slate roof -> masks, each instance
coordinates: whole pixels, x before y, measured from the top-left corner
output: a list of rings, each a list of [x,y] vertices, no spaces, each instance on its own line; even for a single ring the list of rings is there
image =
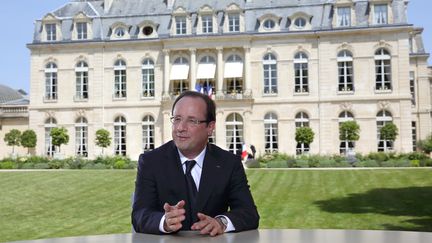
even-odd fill
[[[13,104],[28,105],[29,103],[28,99],[19,92],[7,86],[0,84],[0,105],[5,105],[5,104],[9,105]]]

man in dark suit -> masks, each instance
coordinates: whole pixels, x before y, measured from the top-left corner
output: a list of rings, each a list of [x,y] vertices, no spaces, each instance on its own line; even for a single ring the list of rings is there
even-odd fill
[[[196,230],[212,236],[232,231],[238,232],[258,228],[259,216],[251,194],[245,173],[239,156],[235,155],[207,142],[215,127],[216,114],[214,102],[208,96],[192,91],[186,91],[175,100],[172,110],[173,118],[171,116],[173,140],[152,151],[140,155],[139,160],[132,214],[132,223],[136,232],[159,234],[176,232],[180,230]]]

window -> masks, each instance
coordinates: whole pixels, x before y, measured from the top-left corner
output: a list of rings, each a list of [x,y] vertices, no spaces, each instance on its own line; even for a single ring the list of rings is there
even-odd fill
[[[340,154],[345,154],[349,151],[354,149],[355,145],[353,141],[352,141],[345,140],[341,141],[339,148],[340,152]],[[339,118],[339,127],[342,122],[350,121],[354,121],[354,117],[352,113],[348,111],[344,111],[340,113]]]
[[[278,151],[278,122],[276,114],[272,113],[267,113],[264,118],[264,131],[265,151],[267,153],[273,153]]]
[[[391,80],[391,57],[389,52],[383,48],[381,48],[376,51],[375,56],[375,60],[376,82],[376,87],[375,85],[376,90],[390,90],[392,89]]]
[[[416,123],[414,120],[412,123],[412,138],[413,150],[414,152],[417,151],[417,140]]]
[[[239,32],[240,30],[240,14],[229,14],[228,17],[228,26],[229,32]]]
[[[124,36],[125,36],[126,32],[125,28],[123,27],[117,27],[114,32],[115,33],[115,37],[120,38]]]
[[[52,138],[50,134],[50,133],[52,129],[53,128],[57,126],[56,124],[57,124],[56,120],[54,118],[50,117],[45,122],[44,128],[45,130],[45,154],[48,156],[53,156],[55,151],[55,147],[52,143]]]
[[[184,35],[188,32],[185,31],[187,30],[186,27],[186,17],[182,17],[184,16],[180,17],[175,17],[176,25],[176,34],[179,35]]]
[[[57,66],[55,63],[51,62],[46,65],[45,72],[45,100],[57,100]]]
[[[415,106],[416,105],[415,88],[415,75],[413,71],[412,70],[409,74],[410,90],[411,98],[411,102],[412,106]]]
[[[337,26],[342,27],[346,27],[351,26],[351,8],[349,7],[339,7],[341,8],[337,8]]]
[[[376,119],[377,127],[378,152],[382,151],[386,152],[393,149],[393,142],[388,140],[382,140],[381,138],[380,131],[382,127],[388,123],[392,123],[393,120],[392,117],[391,113],[385,110],[378,112]]]
[[[126,120],[124,117],[120,116],[115,119],[114,124],[114,149],[115,149],[114,153],[117,155],[121,155],[125,156],[126,154]]]
[[[276,93],[278,92],[277,85],[277,61],[274,55],[270,53],[269,53],[264,56],[263,61],[264,81],[264,93],[267,94]]]
[[[47,41],[55,41],[57,40],[56,29],[56,24],[45,24],[46,34]]]
[[[86,62],[82,61],[80,61],[76,66],[75,70],[76,78],[76,86],[75,99],[81,100],[84,99],[88,99],[88,66]]]
[[[352,91],[354,90],[353,81],[353,60],[352,55],[349,51],[345,50],[339,52],[337,59],[338,65],[338,91]]]
[[[275,26],[275,21],[271,19],[266,19],[265,21],[264,19],[263,26],[265,30],[270,30],[274,28]]]
[[[388,20],[388,8],[387,4],[377,4],[375,5],[374,6],[374,24],[387,24]]]
[[[122,60],[118,60],[115,62],[114,69],[114,78],[115,76],[114,85],[114,97],[117,98],[126,98],[127,93],[126,92],[126,63]]]
[[[188,60],[184,57],[178,57],[174,62],[172,66],[171,73],[171,80],[173,80],[173,95],[177,95],[187,90],[189,90],[189,84],[188,80],[189,68]]]
[[[85,22],[78,22],[77,24],[76,22],[77,34],[77,39],[79,40],[83,40],[87,39],[87,23]]]
[[[204,15],[201,17],[202,21],[202,33],[213,33],[213,16],[211,15]]]
[[[87,120],[83,117],[81,117],[76,120],[75,125],[75,154],[79,156],[87,157],[88,155],[88,129]]]
[[[301,17],[299,17],[295,19],[294,23],[295,27],[299,29],[303,29],[306,25],[306,21],[307,22],[305,18]]]
[[[297,93],[305,93],[309,92],[308,81],[308,57],[305,53],[301,52],[300,52],[295,55],[294,60],[295,83],[295,88],[294,92]]]
[[[155,122],[153,117],[148,115],[144,117],[142,121],[142,128],[143,148],[143,152],[153,150],[155,147],[154,139],[155,135],[154,136],[155,128]]]
[[[243,93],[243,63],[241,57],[235,54],[229,56],[225,64],[224,76],[226,81],[227,93],[234,94],[239,94]]]
[[[152,26],[145,26],[142,31],[142,33],[146,36],[150,36],[153,32],[154,31]]]
[[[243,120],[241,116],[237,113],[233,113],[228,116],[226,120],[226,142],[228,150],[233,153],[239,155],[241,155],[242,151],[243,137]]]
[[[155,87],[154,67],[154,63],[153,61],[149,59],[145,59],[142,64],[142,97],[154,97]]]
[[[215,74],[216,66],[215,59],[211,56],[205,56],[201,58],[198,66],[197,81],[195,89],[198,92],[206,94],[210,96],[214,93],[215,83]]]
[[[295,119],[295,126],[296,128],[305,127],[309,127],[309,119],[308,115],[304,112],[300,112],[296,114]],[[309,152],[310,148],[309,144],[301,143],[297,143],[296,148],[296,154],[302,154],[306,152]]]

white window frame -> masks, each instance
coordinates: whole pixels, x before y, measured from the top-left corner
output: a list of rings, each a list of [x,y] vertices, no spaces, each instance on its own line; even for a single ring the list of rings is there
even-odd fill
[[[80,40],[84,40],[88,39],[88,23],[86,22],[78,22],[76,23],[77,39]]]
[[[375,90],[387,90],[391,91],[392,89],[392,77],[391,56],[389,52],[385,49],[383,48],[379,48],[375,53]]]
[[[150,151],[154,149],[155,149],[155,121],[153,117],[149,115],[147,115],[143,118],[142,123],[142,146],[143,152]]]
[[[345,154],[349,151],[354,149],[355,147],[355,141],[341,140],[340,143],[339,150],[340,154]],[[348,111],[342,111],[339,115],[339,121],[338,119],[339,124],[339,128],[342,122],[350,121],[354,121],[354,117],[352,113]]]
[[[53,117],[49,117],[45,122],[44,126],[45,134],[45,155],[52,157],[56,151],[55,147],[52,143],[52,138],[50,134],[52,128],[57,127],[57,122]]]
[[[229,151],[235,154],[240,155],[242,151],[242,146],[244,142],[243,135],[243,119],[240,114],[236,113],[231,113],[226,119],[225,125],[226,129],[226,144],[228,151]]]
[[[338,7],[337,10],[337,26],[340,27],[347,27],[351,26],[351,7],[347,6],[348,7]]]
[[[79,156],[86,157],[88,157],[88,123],[86,119],[87,118],[81,117],[76,120],[75,125],[75,154]]]
[[[204,34],[208,34],[213,33],[213,15],[209,14],[205,14],[201,15],[202,33]]]
[[[309,93],[309,79],[308,74],[309,76],[308,63],[308,57],[306,53],[302,52],[297,52],[294,58],[294,89],[294,93]]]
[[[142,88],[141,97],[154,97],[155,95],[155,81],[154,64],[153,60],[152,60],[148,58],[143,61],[142,66]]]
[[[383,140],[380,137],[380,129],[385,125],[388,123],[392,123],[393,119],[392,115],[389,111],[385,110],[380,110],[382,111],[379,111],[376,117],[377,135],[377,142],[378,140],[377,147],[377,151],[380,152],[387,152],[393,150],[393,141]]]
[[[384,3],[386,4],[374,4],[374,18],[373,23],[379,25],[389,24],[388,23],[388,4]]]
[[[126,98],[127,96],[127,79],[126,66],[126,62],[122,60],[117,60],[114,65],[114,98]]]
[[[114,124],[114,154],[117,155],[121,155],[126,156],[127,146],[127,137],[126,130],[127,126],[126,119],[122,116],[120,116],[115,119]]]
[[[274,153],[278,152],[278,119],[276,114],[272,113],[267,113],[264,118],[264,132],[265,152],[268,153]]]
[[[46,25],[45,23],[46,39],[48,41],[56,41],[57,39],[57,24],[55,23],[47,23]]]
[[[341,92],[353,92],[354,90],[353,58],[351,52],[347,50],[343,50],[338,53],[337,61],[338,67],[338,91]]]
[[[175,16],[176,31],[176,35],[186,35],[187,33],[187,17],[185,16]]]
[[[228,13],[228,32],[240,32],[240,13]]]
[[[263,72],[264,90],[264,94],[277,94],[278,92],[277,79],[277,60],[275,56],[271,53],[267,53],[263,58]]]
[[[51,62],[46,65],[45,72],[45,92],[44,99],[47,100],[57,100],[58,98],[58,81],[57,70],[57,66],[55,63]]]
[[[76,66],[75,71],[76,79],[76,83],[75,88],[76,86],[75,99],[78,100],[87,100],[89,96],[89,92],[88,87],[89,83],[88,76],[88,65],[85,61],[80,61]]]

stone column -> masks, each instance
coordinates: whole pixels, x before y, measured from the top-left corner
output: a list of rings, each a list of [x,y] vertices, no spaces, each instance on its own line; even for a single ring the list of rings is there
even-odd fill
[[[224,94],[223,93],[223,84],[224,76],[223,78],[224,72],[223,53],[223,49],[222,47],[218,47],[216,48],[217,52],[217,70],[216,89],[216,97],[219,98],[223,98]]]
[[[243,92],[245,97],[251,97],[252,95],[251,85],[250,70],[250,47],[248,46],[244,46],[245,57],[244,64],[245,73],[244,76],[244,92]]]
[[[164,67],[163,73],[164,73],[163,92],[163,97],[161,97],[165,100],[168,100],[170,96],[169,94],[170,78],[170,59],[169,52],[171,52],[167,49],[163,49],[164,57],[164,64],[163,69]]]
[[[196,80],[196,49],[192,48],[190,50],[189,48],[190,54],[190,86],[189,90],[195,90]]]

